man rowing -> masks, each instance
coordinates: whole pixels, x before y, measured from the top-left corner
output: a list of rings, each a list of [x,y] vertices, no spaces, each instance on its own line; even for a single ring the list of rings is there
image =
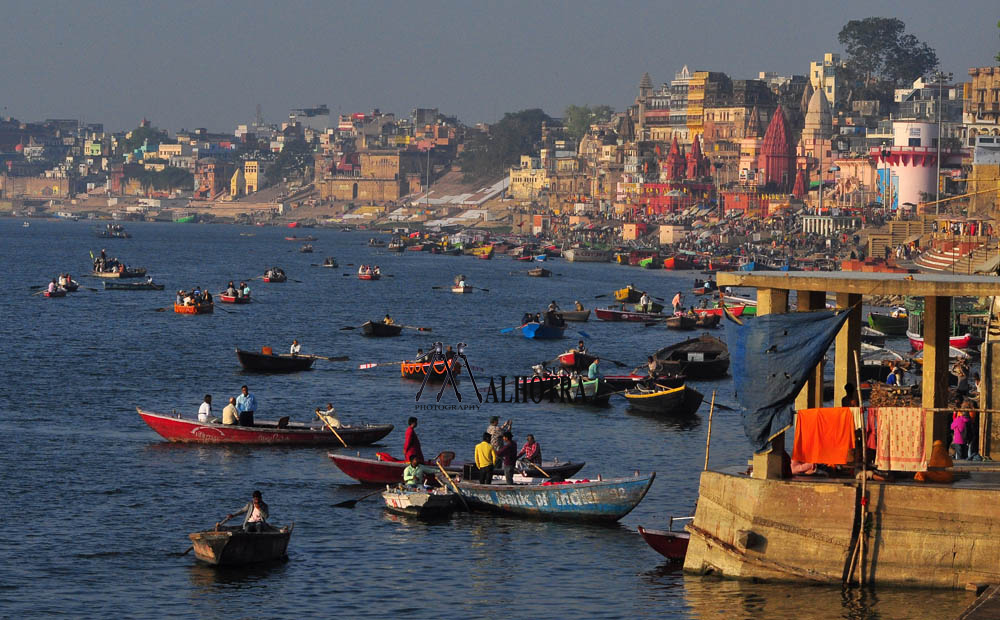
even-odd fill
[[[216,529],[229,520],[238,515],[243,514],[245,515],[242,526],[245,532],[253,532],[260,533],[274,530],[266,521],[269,515],[268,505],[263,502],[261,493],[258,489],[252,492],[252,500],[241,508],[233,513],[227,515],[223,520],[216,524]]]
[[[293,342],[290,347],[290,355],[295,356],[299,355],[301,351],[301,346],[297,339],[293,339]]]

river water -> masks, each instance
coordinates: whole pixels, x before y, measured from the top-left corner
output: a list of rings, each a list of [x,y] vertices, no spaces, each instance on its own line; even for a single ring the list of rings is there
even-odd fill
[[[528,278],[528,265],[501,257],[491,261],[408,252],[396,255],[367,247],[368,234],[314,229],[316,254],[300,254],[287,229],[142,223],[128,224],[131,240],[98,240],[93,222],[0,220],[0,258],[4,266],[0,360],[0,470],[5,488],[0,513],[5,533],[0,566],[0,615],[18,618],[51,615],[154,617],[286,617],[327,615],[461,618],[488,615],[523,617],[882,618],[952,617],[971,600],[971,593],[895,590],[845,591],[835,588],[736,583],[683,575],[645,545],[635,525],[664,529],[668,518],[692,513],[704,458],[708,405],[713,389],[720,403],[733,407],[731,379],[694,384],[707,398],[698,416],[681,420],[635,415],[616,397],[605,410],[554,404],[484,404],[477,410],[417,410],[414,397],[419,384],[402,380],[393,366],[358,371],[358,363],[411,359],[418,347],[465,342],[481,388],[492,377],[520,375],[571,346],[582,330],[592,351],[637,366],[649,353],[691,335],[635,324],[591,322],[571,325],[566,341],[531,341],[500,329],[517,325],[524,311],[541,311],[552,299],[569,308],[578,299],[590,308],[607,300],[594,298],[630,282],[663,298],[690,289],[697,275],[552,260],[553,278]],[[381,448],[400,456],[406,419],[416,414],[425,455],[449,448],[468,459],[491,414],[513,419],[516,440],[533,432],[547,456],[588,461],[580,476],[614,476],[655,470],[657,477],[646,499],[616,526],[600,527],[460,514],[445,523],[429,524],[388,515],[375,496],[348,510],[331,506],[369,492],[341,473],[321,449],[193,446],[167,444],[140,420],[134,407],[194,414],[205,393],[213,394],[217,412],[246,382],[259,401],[257,419],[290,415],[293,421],[310,421],[314,407],[333,401],[342,421],[396,424],[381,446],[349,450],[369,456]],[[248,570],[215,570],[184,556],[189,532],[205,529],[247,501],[253,489],[261,489],[274,523],[295,523],[287,564]],[[29,290],[68,270],[86,286],[102,289],[101,281],[83,276],[101,247],[131,265],[145,266],[166,291],[81,291],[62,299],[47,299]],[[176,316],[171,307],[175,290],[199,285],[218,292],[229,280],[250,279],[276,264],[295,280],[280,285],[252,281],[254,304],[236,307],[219,305],[211,316]],[[307,353],[350,356],[350,362],[318,362],[310,373],[262,375],[241,372],[233,348],[287,347],[297,337]],[[712,467],[745,466],[749,453],[738,413],[716,409],[713,424]],[[400,338],[370,339],[343,328],[388,314],[402,324],[432,327],[432,334],[406,330]],[[346,264],[376,263],[387,277],[377,282],[360,282]],[[441,290],[458,273],[486,291],[460,296]],[[312,267],[327,255],[338,258],[340,270]],[[460,385],[466,405],[474,396],[468,379]]]

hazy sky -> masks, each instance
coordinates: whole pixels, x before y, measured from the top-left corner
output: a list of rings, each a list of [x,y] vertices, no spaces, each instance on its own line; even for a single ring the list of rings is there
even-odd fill
[[[568,105],[606,103],[620,110],[633,100],[641,74],[647,70],[657,86],[682,68],[724,71],[735,79],[755,77],[761,70],[801,74],[826,51],[841,51],[835,35],[848,20],[874,16],[900,17],[909,31],[936,49],[944,70],[966,79],[968,67],[989,65],[1000,48],[998,0],[828,1],[731,1],[636,2],[532,1],[476,2],[400,1],[310,2],[246,0],[235,2],[141,1],[59,2],[6,0],[0,21],[0,105],[3,115],[26,120],[73,118],[105,123],[108,130],[131,128],[143,117],[168,130],[199,127],[226,132],[253,118],[258,103],[267,122],[284,121],[290,108],[328,104],[332,114],[380,109],[407,116],[413,107],[435,107],[468,123],[497,120],[504,112],[539,106],[555,117]]]

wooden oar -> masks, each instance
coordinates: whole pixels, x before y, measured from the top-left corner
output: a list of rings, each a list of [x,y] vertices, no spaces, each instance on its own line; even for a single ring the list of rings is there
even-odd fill
[[[329,423],[319,410],[316,410],[315,413],[320,418],[323,423],[337,438],[343,445],[344,447],[348,447],[348,445],[337,432]]]
[[[490,292],[490,289],[486,288],[478,287],[474,286],[470,286],[470,288],[480,290],[484,292]]]
[[[190,546],[181,554],[179,555],[182,557],[186,555],[188,553],[193,550],[193,546],[194,545]]]
[[[523,325],[519,325],[519,326],[501,329],[499,333],[504,334],[512,332],[514,330],[519,329],[524,326]]]
[[[333,505],[333,507],[350,508],[354,508],[358,502],[383,492],[380,488],[380,490],[372,492],[361,497],[356,499],[351,500],[347,500]]]
[[[543,469],[538,465],[528,460],[527,463],[539,471],[548,478],[551,478],[551,475],[550,475]]]
[[[438,467],[460,499],[468,512],[471,512],[471,510],[464,497],[464,496],[453,481],[439,461],[436,460],[435,462]]]
[[[401,325],[397,324],[399,327],[407,329],[411,329],[419,331],[431,332],[433,330],[429,327],[421,327],[415,326]]]
[[[396,361],[394,362],[368,363],[363,364],[359,365],[358,369],[368,369],[380,366],[393,365],[400,365],[407,362],[403,361]]]
[[[350,356],[326,356],[311,354],[306,354],[299,357],[308,357],[317,359],[321,359],[333,362],[348,361]]]
[[[602,294],[594,297],[594,299],[599,299],[609,296],[606,294]]]

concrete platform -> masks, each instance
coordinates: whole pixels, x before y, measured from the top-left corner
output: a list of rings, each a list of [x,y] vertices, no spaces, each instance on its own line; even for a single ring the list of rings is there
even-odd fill
[[[728,286],[805,291],[834,292],[867,295],[895,295],[951,297],[968,296],[991,296],[996,294],[1000,279],[990,276],[953,275],[945,273],[917,274],[862,272],[810,272],[756,271],[752,272],[726,272],[717,274],[717,282],[720,287]]]

